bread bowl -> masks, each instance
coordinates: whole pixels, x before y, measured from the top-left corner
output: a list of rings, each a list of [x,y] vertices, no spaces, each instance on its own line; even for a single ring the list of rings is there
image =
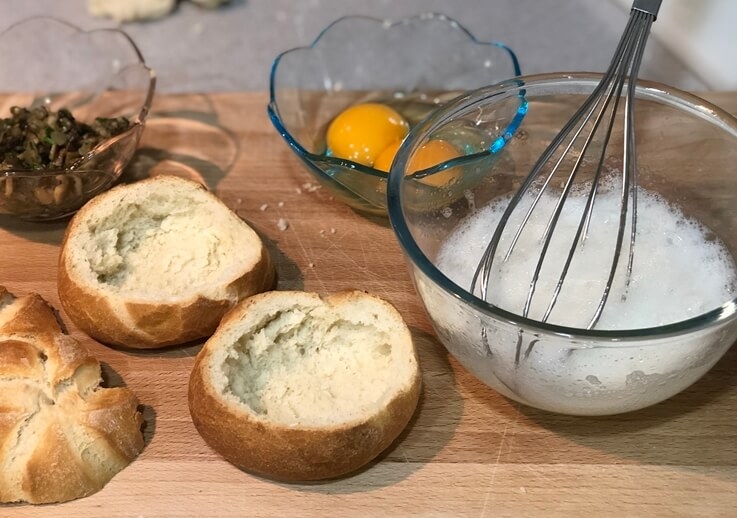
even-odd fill
[[[74,339],[63,333],[51,307],[37,293],[17,298],[0,285],[0,467],[0,502],[18,502],[41,503],[62,502],[89,495],[99,490],[136,457],[144,446],[141,430],[142,418],[135,395],[125,387],[101,388],[101,365]]]
[[[87,334],[104,343],[134,348],[155,348],[179,344],[207,336],[213,332],[225,312],[241,299],[269,288],[274,282],[274,270],[268,253],[258,235],[220,200],[198,183],[173,176],[157,176],[139,182],[119,186],[96,197],[82,208],[69,223],[61,247],[58,274],[58,290],[62,305],[72,321]]]
[[[398,312],[387,302],[363,292],[353,291],[321,297],[313,293],[297,292],[270,292],[250,297],[231,310],[197,356],[190,379],[189,404],[193,422],[205,441],[228,461],[249,472],[281,481],[310,481],[328,479],[348,474],[367,464],[392,443],[407,425],[417,406],[421,388],[421,375],[411,334]]]

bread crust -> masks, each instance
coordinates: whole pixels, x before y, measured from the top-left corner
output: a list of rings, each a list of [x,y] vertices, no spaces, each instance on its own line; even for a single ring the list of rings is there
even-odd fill
[[[243,405],[226,400],[220,395],[210,379],[211,365],[218,332],[232,325],[266,294],[253,296],[242,302],[225,317],[219,329],[198,354],[190,379],[189,390],[189,408],[195,427],[207,443],[227,460],[243,470],[265,477],[287,482],[314,481],[339,477],[353,472],[366,465],[384,450],[399,436],[415,412],[421,392],[421,375],[410,333],[402,321],[416,368],[407,387],[396,392],[387,404],[374,414],[361,419],[330,426],[290,426],[271,421],[259,416]],[[370,297],[362,292],[347,292],[324,297],[330,304],[340,304],[343,297]],[[401,320],[397,311],[386,302],[381,301]],[[279,292],[288,300],[293,292]]]
[[[16,299],[0,286],[0,298],[10,302],[0,308],[0,468],[0,502],[18,502],[41,503],[62,502],[89,495],[99,490],[119,471],[131,462],[143,448],[142,418],[135,395],[128,388],[102,388],[100,363],[73,339],[63,333],[51,307],[37,293]]]
[[[74,233],[79,232],[86,219],[104,202],[106,195],[116,195],[117,190],[130,187],[121,185],[93,199],[74,216],[65,233],[61,247],[58,272],[58,292],[63,308],[77,327],[92,337],[106,344],[139,349],[151,349],[181,344],[210,335],[216,328],[223,315],[238,301],[248,296],[271,288],[275,281],[275,270],[268,252],[258,237],[259,257],[253,266],[229,281],[222,291],[226,296],[220,299],[210,298],[200,293],[174,298],[163,295],[159,300],[138,300],[107,289],[102,285],[92,285],[79,278],[70,265],[72,260],[69,242]],[[166,183],[184,182],[207,192],[203,186],[194,182],[174,177],[155,177],[137,182],[138,187],[151,183],[151,189],[166,189]],[[229,208],[212,194],[211,201],[220,205],[230,212]],[[248,231],[252,231],[248,225],[234,215]]]

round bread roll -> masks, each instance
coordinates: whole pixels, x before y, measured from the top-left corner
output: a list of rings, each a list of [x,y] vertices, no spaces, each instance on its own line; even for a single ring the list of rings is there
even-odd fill
[[[36,294],[16,298],[0,285],[0,466],[0,502],[27,502],[36,504],[66,501],[95,493],[137,456],[144,446],[141,430],[142,418],[135,395],[127,388],[101,388],[101,365],[72,338],[62,332],[53,310]]]
[[[135,348],[155,348],[179,344],[207,336],[213,332],[223,315],[241,299],[270,288],[274,282],[274,268],[259,236],[222,202],[198,183],[173,176],[157,176],[136,183],[121,185],[95,197],[73,217],[64,236],[59,261],[58,286],[60,300],[69,317],[80,329],[101,342]]]
[[[249,472],[281,481],[311,481],[337,477],[352,472],[365,465],[390,445],[405,427],[416,409],[421,389],[421,375],[411,334],[397,311],[390,304],[365,293],[356,291],[336,294],[322,298],[315,294],[300,292],[268,292],[247,299],[231,310],[197,356],[189,384],[189,407],[196,428],[208,444],[228,461]]]

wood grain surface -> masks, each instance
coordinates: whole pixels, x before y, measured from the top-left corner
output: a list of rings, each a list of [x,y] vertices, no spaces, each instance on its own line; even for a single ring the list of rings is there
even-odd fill
[[[201,179],[262,235],[276,262],[280,289],[302,289],[324,293],[350,288],[365,289],[392,302],[408,322],[418,345],[424,376],[424,391],[417,414],[402,437],[372,465],[350,477],[317,485],[287,485],[264,480],[240,471],[213,453],[194,430],[187,408],[187,381],[199,343],[153,352],[127,352],[103,346],[84,335],[61,313],[70,332],[104,362],[108,384],[129,386],[144,404],[146,446],[140,457],[95,495],[65,504],[33,507],[25,505],[0,506],[0,517],[118,517],[459,516],[492,517],[621,516],[737,516],[737,349],[733,349],[706,377],[680,395],[654,407],[626,415],[604,418],[565,417],[534,410],[504,399],[466,373],[446,352],[434,336],[410,281],[399,246],[385,220],[360,216],[319,189],[266,119],[266,94],[158,96],[138,155],[126,174],[133,177],[154,173],[171,173]],[[58,248],[66,223],[31,224],[0,216],[0,282],[18,295],[36,291],[59,308],[55,279]],[[708,95],[732,113],[737,112],[737,92]],[[279,229],[280,218],[289,223],[286,230]]]

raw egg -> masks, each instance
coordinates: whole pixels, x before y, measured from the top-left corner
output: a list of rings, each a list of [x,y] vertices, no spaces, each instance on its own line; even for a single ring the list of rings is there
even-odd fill
[[[420,147],[411,158],[407,170],[408,174],[429,168],[461,155],[457,148],[445,140],[435,139],[427,142]],[[377,158],[373,167],[387,173],[401,144],[401,140],[388,146]],[[445,185],[455,178],[456,172],[452,170],[446,170],[418,180],[426,184],[438,187]]]
[[[333,156],[351,160],[364,165],[373,166],[376,159],[381,152],[390,145],[403,139],[409,131],[409,126],[406,120],[395,110],[388,106],[377,103],[364,103],[349,107],[338,115],[329,125],[326,137],[328,148]]]
[[[402,142],[401,140],[395,142],[391,144],[382,151],[377,157],[374,163],[373,167],[381,171],[388,173],[395,156]]]

